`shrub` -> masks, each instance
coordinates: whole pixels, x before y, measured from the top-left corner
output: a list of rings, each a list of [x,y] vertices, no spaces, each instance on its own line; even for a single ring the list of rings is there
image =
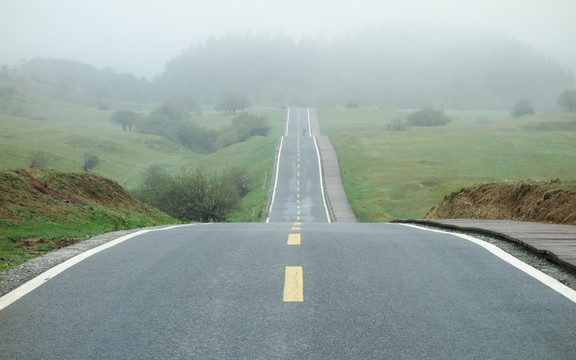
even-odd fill
[[[51,159],[49,154],[48,153],[41,150],[38,150],[33,153],[29,168],[44,168],[48,166],[51,162]]]
[[[511,111],[511,116],[515,118],[517,117],[521,117],[521,116],[534,114],[534,110],[531,101],[527,99],[520,99],[513,107]]]
[[[571,112],[576,111],[576,89],[570,89],[563,91],[559,96],[558,100],[558,104],[565,108],[566,110]]]
[[[230,180],[230,176],[220,174],[208,175],[199,170],[192,174],[184,174],[174,177],[170,176],[162,166],[156,165],[150,167],[144,174],[138,188],[133,194],[136,198],[151,205],[180,220],[187,221],[216,222],[225,221],[229,213],[240,208],[240,196],[237,187]]]
[[[87,152],[86,154],[85,152],[85,161],[83,167],[82,167],[85,172],[87,172],[94,168],[99,164],[100,160],[97,154]]]
[[[348,108],[358,108],[360,107],[358,103],[353,101],[350,101],[346,103],[345,107]]]
[[[407,124],[415,126],[441,126],[445,125],[451,121],[447,114],[442,110],[436,110],[432,108],[426,108],[415,112],[411,114],[407,117]]]
[[[405,131],[408,127],[408,125],[406,119],[401,116],[394,118],[391,123],[387,125],[388,130],[393,131]]]

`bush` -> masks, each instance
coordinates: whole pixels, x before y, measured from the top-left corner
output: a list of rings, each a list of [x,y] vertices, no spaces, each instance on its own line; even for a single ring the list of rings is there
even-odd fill
[[[558,100],[558,104],[565,108],[567,110],[571,112],[572,112],[576,111],[576,89],[570,89],[563,91],[559,96]]]
[[[119,110],[112,113],[111,117],[111,121],[121,125],[123,131],[132,130],[133,126],[138,122],[141,117],[141,115],[137,113],[127,110]]]
[[[348,108],[358,108],[360,107],[358,103],[353,101],[350,101],[346,103],[345,107]]]
[[[534,114],[534,110],[531,101],[527,99],[520,99],[513,107],[511,111],[511,116],[515,118],[520,117],[525,115],[529,115]]]
[[[236,167],[225,173],[225,177],[227,178],[229,182],[235,186],[239,193],[240,197],[243,197],[249,193],[250,189],[250,173],[246,168],[242,167]]]
[[[447,114],[442,110],[437,110],[430,108],[426,108],[415,112],[411,114],[407,117],[407,124],[414,126],[441,126],[445,125],[451,121]]]
[[[34,152],[30,163],[30,168],[44,168],[48,166],[51,162],[51,160],[50,155],[46,152],[40,150]]]
[[[401,116],[394,119],[393,119],[391,123],[387,125],[388,130],[393,131],[405,131],[408,127],[407,121]]]
[[[99,164],[100,160],[97,154],[87,152],[86,154],[85,152],[85,161],[83,167],[82,167],[85,172],[87,172],[94,168]]]
[[[226,220],[229,213],[240,208],[240,197],[238,189],[231,181],[230,176],[219,174],[207,175],[198,169],[193,175],[185,174],[174,177],[170,176],[162,166],[156,165],[151,167],[144,173],[142,180],[134,194],[136,198],[155,207],[176,218],[183,221],[217,222]]]

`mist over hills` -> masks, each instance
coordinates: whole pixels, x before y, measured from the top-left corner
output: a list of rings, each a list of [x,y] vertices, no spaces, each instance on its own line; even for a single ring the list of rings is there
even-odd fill
[[[173,95],[187,95],[204,104],[215,104],[224,92],[234,92],[249,98],[252,104],[268,106],[308,105],[321,106],[341,106],[351,102],[364,106],[379,106],[391,108],[417,108],[427,106],[451,108],[486,108],[507,109],[521,98],[530,99],[537,110],[557,109],[556,100],[563,90],[574,85],[573,75],[555,60],[519,41],[501,36],[473,34],[458,34],[432,28],[427,34],[413,32],[407,27],[368,32],[359,32],[337,40],[305,39],[297,42],[283,35],[271,36],[260,34],[231,34],[219,37],[211,36],[203,43],[193,44],[166,64],[164,71],[153,80],[138,79],[132,75],[116,73],[110,69],[98,70],[88,65],[66,60],[35,59],[10,72],[62,94],[77,93],[99,100],[148,101],[161,101]]]

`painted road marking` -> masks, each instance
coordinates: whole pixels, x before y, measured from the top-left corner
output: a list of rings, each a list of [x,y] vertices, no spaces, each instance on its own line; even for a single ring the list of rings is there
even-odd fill
[[[468,235],[448,232],[440,230],[426,228],[415,225],[407,224],[401,224],[401,225],[420,229],[425,231],[436,232],[459,237],[472,242],[484,248],[496,256],[513,266],[531,276],[575,303],[576,303],[576,291],[559,282],[559,281],[549,276],[502,250],[494,245]]]
[[[301,235],[297,233],[293,234],[289,234],[288,240],[287,243],[289,245],[300,245],[301,243]]]
[[[293,231],[299,230],[297,231],[301,230],[301,227],[297,227],[295,226],[290,229]]]
[[[195,225],[196,224],[187,224],[183,225],[178,225],[156,229],[150,229],[137,231],[123,236],[81,253],[57,265],[46,271],[12,291],[0,298],[0,310],[3,309],[43,284],[52,278],[58,275],[69,268],[77,264],[93,255],[105,250],[132,238],[150,232],[170,230],[176,228]]]
[[[295,226],[299,226],[302,224],[299,222],[294,222],[293,226],[294,225]]]
[[[301,266],[287,266],[285,269],[285,280],[283,298],[283,302],[303,302],[303,274]]]

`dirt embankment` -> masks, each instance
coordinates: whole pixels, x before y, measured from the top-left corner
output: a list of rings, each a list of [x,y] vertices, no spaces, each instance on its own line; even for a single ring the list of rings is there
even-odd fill
[[[576,225],[576,186],[574,182],[566,183],[559,180],[545,181],[507,181],[479,184],[464,188],[445,197],[441,204],[432,208],[426,216],[426,219],[453,219],[462,218],[492,220],[506,220],[525,221],[560,224]]]
[[[80,173],[68,173],[51,170],[29,169],[23,169],[12,172],[8,171],[0,172],[0,227],[7,224],[13,226],[23,225],[34,221],[50,223],[72,222],[81,220],[92,221],[96,212],[103,212],[123,218],[127,221],[137,218],[154,223],[162,223],[172,219],[165,214],[133,198],[116,182],[96,175]]]

